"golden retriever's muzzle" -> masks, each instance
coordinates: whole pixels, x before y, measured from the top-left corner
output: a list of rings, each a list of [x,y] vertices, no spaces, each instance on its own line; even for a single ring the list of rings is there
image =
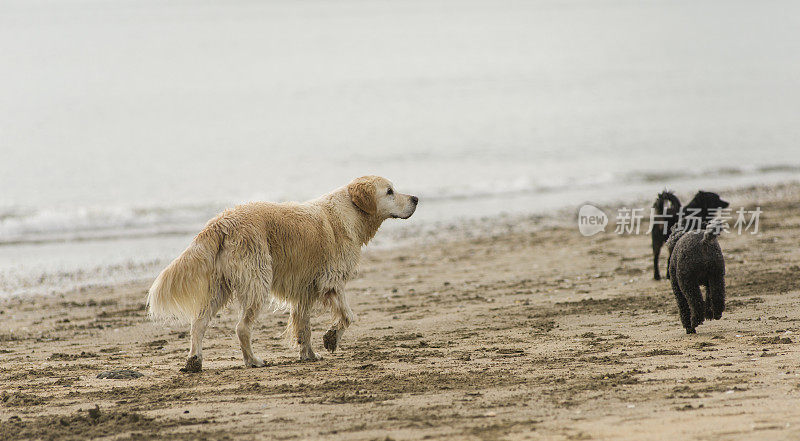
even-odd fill
[[[414,213],[417,207],[419,199],[415,196],[409,196],[409,199],[410,209],[407,214],[399,215],[392,215],[393,218],[406,219],[410,218]]]

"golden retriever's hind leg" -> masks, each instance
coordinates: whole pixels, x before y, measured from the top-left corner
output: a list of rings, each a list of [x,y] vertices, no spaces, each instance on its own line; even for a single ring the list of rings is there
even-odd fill
[[[355,315],[350,308],[343,291],[330,291],[325,295],[328,304],[330,305],[332,322],[330,328],[323,337],[323,343],[325,348],[331,353],[335,351],[344,332],[355,319]]]
[[[318,358],[312,349],[310,339],[311,334],[310,323],[310,308],[303,306],[294,306],[290,312],[290,327],[300,348],[300,359],[304,361],[314,361]]]
[[[257,242],[242,237],[225,243],[229,247],[223,265],[226,283],[228,288],[239,302],[241,310],[236,329],[236,333],[240,344],[245,367],[262,367],[266,364],[260,359],[254,356],[251,345],[251,328],[268,297],[272,276],[271,257],[266,249]]]
[[[260,308],[256,306],[252,306],[246,309],[243,305],[240,314],[240,319],[237,325],[236,330],[237,336],[239,340],[244,360],[245,367],[264,367],[265,365],[264,361],[253,354],[251,346],[251,327],[253,323],[258,315]]]
[[[191,343],[190,352],[185,367],[179,370],[182,372],[196,373],[202,371],[202,341],[206,330],[212,315],[206,312],[202,315],[193,321],[190,332],[191,336]]]

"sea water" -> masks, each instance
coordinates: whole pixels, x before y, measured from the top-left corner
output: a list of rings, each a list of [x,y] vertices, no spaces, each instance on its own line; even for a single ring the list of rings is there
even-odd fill
[[[419,195],[420,208],[409,221],[392,221],[378,239],[391,244],[402,225],[438,225],[507,214],[539,214],[583,202],[649,197],[666,187],[687,192],[793,180],[800,168],[800,2],[632,0],[426,1],[292,1],[4,0],[0,5],[0,295],[55,292],[86,285],[150,279],[185,247],[207,219],[226,207],[249,200],[307,200],[344,184],[357,175],[380,174],[393,180],[398,191]]]

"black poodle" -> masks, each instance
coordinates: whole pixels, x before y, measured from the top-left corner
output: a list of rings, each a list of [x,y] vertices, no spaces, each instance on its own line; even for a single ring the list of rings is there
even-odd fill
[[[680,201],[673,192],[665,190],[658,197],[653,206],[656,215],[663,225],[652,225],[651,232],[653,255],[654,280],[660,280],[659,259],[661,249],[674,225],[682,218],[688,221],[696,218],[697,224],[693,227],[702,231],[714,215],[712,210],[716,209],[727,208],[729,203],[721,199],[718,194],[711,192],[699,191],[687,205],[682,207]],[[669,272],[666,277],[670,277]]]
[[[673,291],[677,301],[682,324],[688,334],[696,333],[695,328],[706,319],[720,319],[725,307],[725,267],[724,258],[717,239],[723,227],[720,221],[710,221],[704,231],[684,231],[681,225],[675,226],[667,242],[669,252],[668,269]],[[705,302],[700,289],[701,285],[706,286]]]

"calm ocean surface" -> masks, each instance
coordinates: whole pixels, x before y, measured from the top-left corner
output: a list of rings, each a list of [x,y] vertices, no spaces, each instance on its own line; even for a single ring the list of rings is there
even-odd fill
[[[47,293],[84,285],[148,279],[182,250],[206,220],[224,207],[248,200],[305,200],[331,190],[362,174],[380,174],[392,179],[400,190],[421,197],[419,212],[408,222],[422,225],[498,215],[541,213],[591,200],[598,202],[653,195],[666,186],[684,192],[797,179],[800,168],[800,6],[798,1],[444,1],[212,1],[5,0],[0,7],[0,294]],[[383,241],[388,243],[403,222],[390,223]]]

